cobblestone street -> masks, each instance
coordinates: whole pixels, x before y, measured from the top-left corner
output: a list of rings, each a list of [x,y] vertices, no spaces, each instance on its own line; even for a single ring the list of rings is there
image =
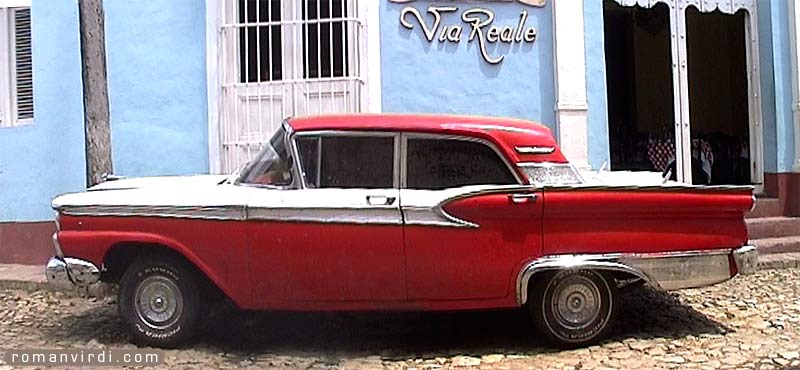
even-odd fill
[[[658,293],[644,288],[632,288],[624,293],[619,322],[610,339],[597,346],[569,351],[551,349],[532,332],[525,314],[520,311],[449,313],[385,313],[351,314],[245,313],[225,309],[213,319],[204,333],[185,349],[166,351],[165,369],[194,368],[200,365],[205,368],[348,368],[431,369],[467,367],[495,369],[531,368],[738,368],[775,369],[800,367],[800,269],[765,270],[709,288],[688,290],[673,294]],[[132,348],[117,316],[116,305],[110,301],[91,301],[48,292],[27,293],[23,291],[5,290],[0,303],[0,342],[4,348]]]

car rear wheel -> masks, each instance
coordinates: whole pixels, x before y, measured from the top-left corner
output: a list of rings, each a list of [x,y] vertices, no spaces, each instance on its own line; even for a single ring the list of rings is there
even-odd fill
[[[537,277],[529,293],[529,310],[538,329],[551,342],[559,347],[570,348],[586,346],[598,340],[608,331],[614,320],[618,303],[616,286],[612,277],[599,271],[589,270],[563,270],[554,272],[549,272]]]
[[[121,277],[118,300],[118,309],[121,317],[131,335],[135,343],[159,347],[173,347],[185,341],[196,327],[200,312],[201,301],[198,292],[197,279],[194,270],[184,262],[176,259],[152,257],[134,262]]]

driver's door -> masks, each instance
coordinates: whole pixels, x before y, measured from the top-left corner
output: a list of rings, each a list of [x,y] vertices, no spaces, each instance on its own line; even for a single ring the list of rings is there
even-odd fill
[[[298,302],[351,302],[400,301],[406,298],[405,287],[402,218],[399,207],[398,172],[396,149],[399,137],[391,133],[296,133],[296,144],[300,157],[298,162],[302,182],[298,189],[274,190],[264,189],[264,197],[255,196],[249,204],[248,219],[257,225],[252,259],[255,303],[269,307],[289,307]]]

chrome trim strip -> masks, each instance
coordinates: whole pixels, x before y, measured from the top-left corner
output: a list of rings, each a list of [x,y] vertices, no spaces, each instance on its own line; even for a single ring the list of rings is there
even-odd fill
[[[245,220],[245,206],[167,206],[133,205],[88,205],[76,206],[64,205],[59,210],[66,215],[79,216],[131,216],[154,217],[177,218],[203,219],[220,220]]]
[[[519,154],[532,154],[536,155],[549,154],[553,153],[555,150],[555,146],[516,146],[515,149]]]
[[[754,186],[726,185],[716,185],[708,186],[679,183],[671,183],[652,185],[599,185],[595,183],[591,184],[553,185],[544,185],[543,188],[547,191],[582,191],[611,190],[616,191],[620,190],[643,191],[650,191],[657,192],[661,191],[678,192],[694,191],[699,192],[724,191],[754,191]]]
[[[53,233],[52,237],[52,241],[53,243],[56,256],[63,258],[64,254],[59,242],[58,231],[57,231]]]
[[[715,284],[731,279],[731,261],[734,260],[743,275],[757,269],[757,250],[754,246],[746,245],[738,248],[650,253],[619,253],[590,255],[557,255],[545,256],[529,262],[519,271],[516,284],[516,300],[521,306],[527,302],[528,288],[531,277],[539,272],[564,269],[593,269],[629,273],[639,278],[656,289],[663,290],[675,290],[701,287]]]
[[[402,225],[403,221],[397,208],[396,207],[372,206],[367,207],[355,208],[305,208],[301,209],[293,208],[268,208],[264,207],[254,208],[247,208],[247,220],[287,222],[330,223],[359,224],[382,225]]]
[[[483,195],[528,192],[537,190],[534,186],[528,185],[479,185],[441,190],[405,189],[400,190],[401,207],[406,225],[477,228],[481,226],[472,222],[458,218],[446,212],[443,208],[445,204],[462,199]]]

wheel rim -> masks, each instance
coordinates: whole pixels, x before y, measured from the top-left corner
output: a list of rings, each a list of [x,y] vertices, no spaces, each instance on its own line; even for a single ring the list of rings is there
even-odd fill
[[[138,286],[135,293],[135,309],[138,316],[141,321],[151,328],[156,329],[164,329],[169,327],[175,323],[181,315],[183,307],[183,301],[181,293],[177,285],[169,278],[162,276],[151,276],[144,279]]]
[[[575,330],[580,330],[585,328],[592,324],[597,319],[601,312],[602,300],[598,286],[592,280],[585,276],[579,275],[571,275],[560,281],[553,289],[552,311],[559,324],[564,327]]]

